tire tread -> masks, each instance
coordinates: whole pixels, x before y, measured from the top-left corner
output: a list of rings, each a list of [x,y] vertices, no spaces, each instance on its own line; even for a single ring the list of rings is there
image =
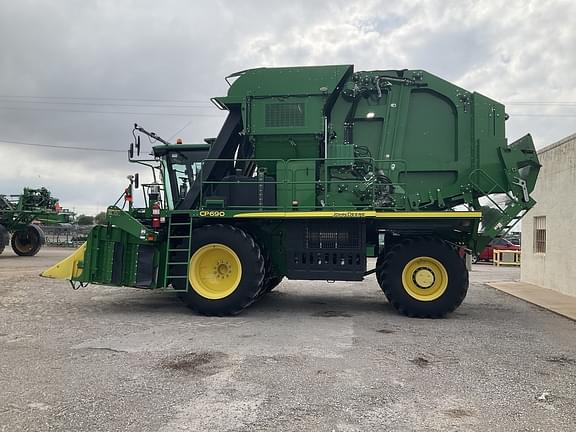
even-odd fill
[[[380,286],[393,308],[402,314],[410,317],[427,318],[441,318],[452,312],[461,305],[467,293],[469,284],[469,275],[463,262],[461,262],[461,268],[455,271],[461,271],[464,278],[463,289],[459,290],[458,295],[454,297],[448,307],[434,311],[421,312],[411,309],[398,298],[393,291],[393,287],[389,282],[396,271],[397,272],[402,270],[394,267],[394,258],[406,248],[413,248],[420,249],[427,246],[432,245],[439,248],[444,248],[456,253],[452,247],[442,240],[436,237],[418,237],[416,238],[407,238],[393,246],[390,250],[382,254],[378,257],[377,264],[377,279]]]
[[[188,307],[197,313],[208,316],[225,316],[236,315],[249,306],[258,298],[258,295],[261,290],[265,274],[265,261],[260,248],[251,235],[247,233],[242,229],[231,225],[217,224],[212,225],[205,225],[196,229],[209,232],[217,230],[219,234],[224,230],[230,231],[230,238],[236,237],[249,245],[250,252],[255,257],[256,265],[256,279],[254,282],[257,288],[244,292],[238,299],[235,304],[219,310],[217,305],[208,308],[200,302],[194,301],[193,295],[189,293],[183,293],[180,296]],[[194,239],[194,231],[192,235]]]

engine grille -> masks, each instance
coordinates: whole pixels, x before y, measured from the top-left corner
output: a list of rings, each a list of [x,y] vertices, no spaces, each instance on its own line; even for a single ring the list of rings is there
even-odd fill
[[[270,104],[267,104],[265,108],[265,127],[301,127],[305,125],[305,105],[302,103],[274,103]]]
[[[306,226],[305,233],[305,247],[308,249],[336,249],[340,248],[355,249],[360,248],[360,234],[357,229],[353,231],[325,230],[319,231],[316,227],[316,229]]]

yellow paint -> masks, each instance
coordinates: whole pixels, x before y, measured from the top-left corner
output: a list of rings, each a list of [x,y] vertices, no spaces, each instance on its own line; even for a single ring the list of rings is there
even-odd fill
[[[383,212],[377,213],[376,217],[379,218],[482,218],[482,212],[439,212]]]
[[[242,213],[234,215],[234,217],[245,218],[259,218],[263,217],[268,218],[293,218],[314,217],[318,218],[327,217],[333,218],[336,217],[374,217],[376,213],[375,211],[343,211],[339,212],[329,211],[295,211],[293,212],[264,212]]]
[[[85,243],[77,249],[74,253],[50,268],[44,271],[41,275],[43,277],[58,279],[65,279],[69,280],[76,279],[82,274],[81,264],[83,263],[86,249],[86,243]]]
[[[242,266],[239,258],[235,252],[227,246],[217,243],[211,243],[200,248],[194,253],[189,263],[188,276],[192,288],[202,297],[213,300],[223,299],[233,293],[239,285],[242,275]]]
[[[313,211],[275,212],[262,212],[240,213],[233,216],[237,218],[340,218],[365,218],[369,217],[378,218],[398,219],[411,218],[481,218],[481,212],[445,212],[441,211],[435,212],[379,212],[371,210],[367,211]]]
[[[439,261],[431,257],[422,256],[413,259],[407,263],[402,272],[402,283],[405,290],[410,296],[419,301],[432,301],[441,297],[446,291],[448,284],[448,274],[443,264]]]

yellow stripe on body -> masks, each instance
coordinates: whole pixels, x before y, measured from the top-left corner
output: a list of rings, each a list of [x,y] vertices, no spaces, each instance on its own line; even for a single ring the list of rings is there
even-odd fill
[[[326,218],[362,218],[367,217],[396,219],[411,218],[464,218],[468,219],[473,218],[482,218],[481,212],[378,212],[370,211],[305,211],[283,212],[260,212],[240,213],[233,216],[236,218]]]
[[[479,212],[381,212],[376,214],[376,218],[481,218],[483,213]]]

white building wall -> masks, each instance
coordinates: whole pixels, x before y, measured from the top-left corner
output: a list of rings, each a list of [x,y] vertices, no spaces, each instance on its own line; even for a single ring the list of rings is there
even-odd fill
[[[522,220],[522,254],[521,277],[522,281],[559,291],[565,294],[576,296],[576,133],[539,151],[539,159],[542,166],[532,197],[538,202],[525,216]],[[538,216],[546,216],[546,254],[534,253],[534,219]]]

